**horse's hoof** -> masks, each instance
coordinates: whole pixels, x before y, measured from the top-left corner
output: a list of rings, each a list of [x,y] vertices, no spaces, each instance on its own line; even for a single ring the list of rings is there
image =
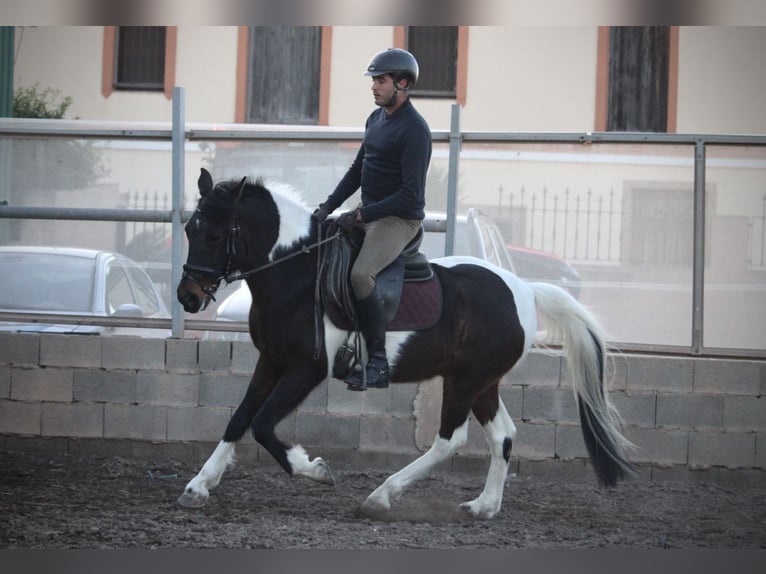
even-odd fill
[[[187,489],[178,499],[177,501],[179,505],[188,508],[200,508],[205,506],[208,496],[197,493],[189,489]]]
[[[466,502],[459,505],[460,510],[471,517],[477,519],[490,519],[496,515],[497,511],[492,511],[489,509],[483,508],[473,502]]]
[[[315,481],[332,486],[335,486],[335,480],[333,475],[328,464],[321,458],[317,458],[315,461],[316,466],[315,471]]]
[[[389,512],[391,507],[390,504],[379,499],[368,497],[365,501],[361,503],[357,510],[357,514],[364,517],[378,519],[382,518]]]

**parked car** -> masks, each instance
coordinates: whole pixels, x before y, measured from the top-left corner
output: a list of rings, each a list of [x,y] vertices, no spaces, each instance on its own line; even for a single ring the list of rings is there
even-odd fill
[[[104,251],[77,248],[0,246],[0,312],[43,314],[86,315],[96,317],[124,317],[169,318],[170,314],[157,289],[145,271],[132,260],[120,254]],[[95,325],[48,324],[31,322],[0,322],[0,331],[90,334],[126,334],[159,337],[168,336],[168,330],[125,327],[107,327]]]
[[[508,244],[507,249],[513,262],[516,274],[526,280],[531,281],[553,283],[569,291],[575,298],[579,298],[581,289],[581,278],[576,269],[564,259],[554,254],[510,244]]]
[[[485,260],[509,271],[515,272],[513,264],[506,248],[506,243],[498,226],[492,219],[476,208],[470,208],[465,215],[458,215],[455,219],[453,254],[473,256]],[[435,231],[426,231],[420,249],[431,259],[445,256],[446,233]],[[427,213],[427,219],[434,220],[447,220],[444,213]]]

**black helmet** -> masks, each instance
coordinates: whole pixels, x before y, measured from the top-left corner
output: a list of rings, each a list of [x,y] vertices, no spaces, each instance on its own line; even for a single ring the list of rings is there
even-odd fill
[[[419,70],[418,63],[412,54],[405,50],[397,48],[390,48],[375,54],[368,64],[367,70],[364,73],[365,76],[377,76],[389,73],[394,75],[397,81],[401,78],[408,78],[410,87],[415,84],[418,78]]]

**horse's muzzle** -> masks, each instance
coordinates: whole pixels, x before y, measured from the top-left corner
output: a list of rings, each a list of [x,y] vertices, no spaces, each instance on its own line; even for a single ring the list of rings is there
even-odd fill
[[[197,313],[200,309],[202,305],[202,299],[197,295],[189,290],[182,290],[181,285],[178,286],[177,295],[178,300],[181,304],[186,312],[191,313]]]
[[[210,296],[196,280],[191,280],[189,276],[184,276],[179,283],[177,289],[177,299],[187,313],[196,313],[205,308],[209,302]]]

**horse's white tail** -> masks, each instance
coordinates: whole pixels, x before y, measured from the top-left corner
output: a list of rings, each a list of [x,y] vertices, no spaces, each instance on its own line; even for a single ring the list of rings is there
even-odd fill
[[[635,470],[624,451],[633,446],[619,431],[621,419],[609,399],[605,383],[605,358],[606,348],[601,327],[587,309],[562,288],[546,283],[531,283],[537,308],[550,334],[563,342],[566,353],[569,376],[572,382],[578,406],[583,436],[599,482],[603,486],[614,486],[618,480],[634,475]]]

